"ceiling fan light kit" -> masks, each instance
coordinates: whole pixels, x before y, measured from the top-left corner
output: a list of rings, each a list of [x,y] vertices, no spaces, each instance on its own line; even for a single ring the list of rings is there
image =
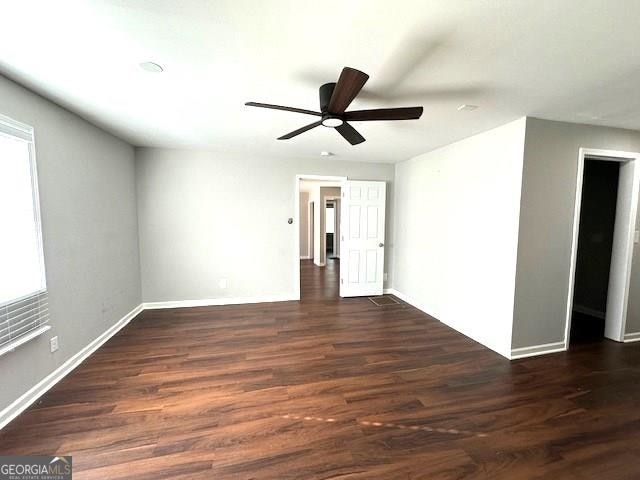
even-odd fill
[[[321,125],[329,128],[333,128],[352,145],[356,145],[366,140],[348,121],[357,121],[404,120],[419,119],[423,111],[423,107],[410,107],[361,110],[347,112],[346,110],[361,90],[368,79],[368,75],[356,69],[349,67],[344,67],[337,82],[323,84],[319,89],[320,112],[292,107],[253,102],[244,103],[248,106],[288,111],[316,116],[320,116],[320,120],[277,138],[281,140],[289,139]]]
[[[345,122],[341,118],[332,116],[323,116],[323,118],[321,122],[323,126],[328,127],[335,128],[340,126]]]

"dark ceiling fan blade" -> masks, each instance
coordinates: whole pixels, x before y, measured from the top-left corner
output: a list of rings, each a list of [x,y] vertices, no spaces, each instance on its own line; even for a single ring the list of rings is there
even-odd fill
[[[248,106],[264,108],[280,110],[306,114],[317,116],[323,115],[319,112],[303,109],[291,107],[269,104],[253,102],[246,102],[245,105]]]
[[[368,75],[358,70],[346,66],[342,71],[335,87],[328,106],[328,112],[334,114],[342,114],[353,100],[358,94],[368,79]]]
[[[298,129],[282,136],[277,139],[279,140],[283,140],[290,139],[298,135],[316,127],[321,125],[323,123],[320,121],[318,121]]]
[[[352,145],[356,145],[361,143],[365,141],[365,138],[352,126],[345,122],[341,125],[334,128]]]
[[[423,112],[423,107],[418,107],[388,108],[365,110],[361,110],[346,112],[344,114],[344,119],[351,121],[367,121],[390,120],[404,120],[419,119]]]

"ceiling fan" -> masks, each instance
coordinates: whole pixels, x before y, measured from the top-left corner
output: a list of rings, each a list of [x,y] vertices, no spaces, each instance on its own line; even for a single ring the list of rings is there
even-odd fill
[[[368,75],[354,68],[344,67],[341,73],[337,83],[326,83],[319,88],[320,106],[320,112],[309,110],[277,105],[253,102],[244,103],[249,106],[296,112],[320,117],[322,119],[279,137],[278,140],[290,139],[298,135],[321,125],[335,129],[352,145],[356,145],[365,141],[364,137],[353,127],[347,121],[356,121],[405,120],[419,119],[423,111],[423,107],[386,108],[366,110],[345,111],[361,90],[368,79]]]

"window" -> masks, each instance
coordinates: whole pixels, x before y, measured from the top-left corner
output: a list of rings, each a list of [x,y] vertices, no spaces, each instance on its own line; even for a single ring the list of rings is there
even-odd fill
[[[33,129],[8,118],[0,115],[0,223],[1,227],[0,234],[0,355],[4,354],[49,329],[48,320],[48,305],[42,244]]]
[[[327,204],[326,211],[326,216],[325,229],[326,233],[330,233],[332,234],[336,232],[334,232],[335,222],[335,213],[334,204]]]

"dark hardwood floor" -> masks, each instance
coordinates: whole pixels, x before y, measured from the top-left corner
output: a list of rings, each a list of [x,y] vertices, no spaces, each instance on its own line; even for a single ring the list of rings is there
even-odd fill
[[[406,304],[378,307],[365,298],[337,299],[337,260],[320,270],[308,261],[302,264],[303,300],[299,302],[146,311],[0,433],[0,454],[72,454],[75,479],[554,479],[640,479],[640,344],[619,344],[607,341],[577,346],[570,352],[510,362]]]

